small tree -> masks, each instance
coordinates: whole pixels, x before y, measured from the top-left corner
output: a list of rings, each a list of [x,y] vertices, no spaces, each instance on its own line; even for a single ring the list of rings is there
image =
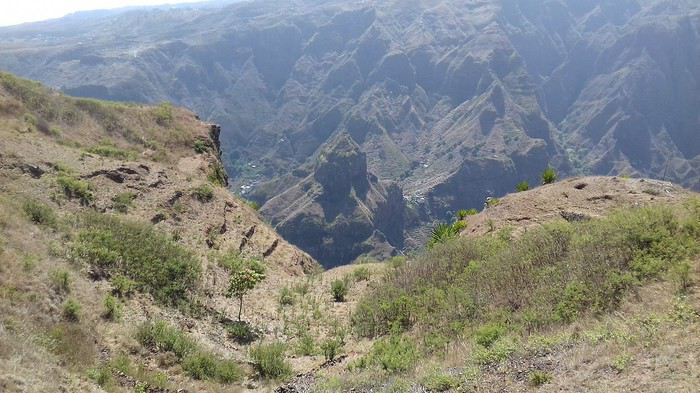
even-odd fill
[[[238,321],[241,321],[244,296],[252,290],[258,284],[265,279],[264,268],[259,262],[248,260],[246,261],[242,261],[232,267],[229,286],[227,293],[227,297],[232,298],[237,298],[239,301]]]
[[[529,189],[529,183],[526,181],[522,181],[516,185],[516,190],[517,192],[521,192],[528,191]]]
[[[550,184],[556,181],[557,177],[556,173],[554,169],[550,167],[549,167],[547,168],[546,168],[542,175],[542,178],[543,184]]]

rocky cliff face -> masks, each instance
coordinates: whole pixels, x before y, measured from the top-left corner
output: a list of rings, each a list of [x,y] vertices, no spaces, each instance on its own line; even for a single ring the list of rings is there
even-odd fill
[[[288,241],[307,251],[327,267],[348,263],[363,254],[379,257],[393,256],[403,245],[404,211],[403,193],[395,182],[381,181],[367,170],[366,156],[348,134],[340,134],[325,146],[317,158],[312,173],[265,204],[261,210],[264,215],[270,217],[275,227]]]
[[[223,157],[235,188],[243,187],[249,197],[264,204],[307,178],[321,149],[339,133],[348,133],[366,155],[367,168],[379,178],[398,182],[412,207],[407,232],[448,216],[455,209],[481,206],[485,197],[509,191],[522,179],[534,184],[547,164],[557,167],[561,175],[578,173],[639,175],[674,181],[695,189],[700,188],[700,123],[695,110],[700,102],[698,79],[700,4],[691,0],[510,0],[324,1],[297,0],[288,2],[258,0],[216,9],[181,9],[137,11],[0,29],[0,66],[43,81],[77,95],[145,101],[170,100],[193,108],[224,126]],[[407,236],[407,244],[420,244],[420,236]]]

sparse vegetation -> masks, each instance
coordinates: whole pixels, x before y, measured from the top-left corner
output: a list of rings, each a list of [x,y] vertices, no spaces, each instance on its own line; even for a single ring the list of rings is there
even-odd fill
[[[281,287],[278,299],[279,304],[283,306],[290,306],[294,304],[295,302],[294,294],[292,290],[288,287],[286,286],[282,288]]]
[[[354,281],[358,282],[363,281],[369,281],[369,280],[371,276],[371,272],[368,267],[363,266],[355,269],[352,274]]]
[[[291,367],[285,359],[286,346],[282,343],[270,343],[268,344],[260,344],[254,347],[250,351],[250,355],[256,370],[261,378],[268,379],[280,379],[290,375],[292,371]]]
[[[192,189],[192,194],[195,198],[201,202],[209,202],[213,199],[214,195],[214,190],[210,185],[206,184],[202,184]]]
[[[126,214],[131,207],[133,202],[136,197],[135,193],[129,192],[124,192],[116,195],[111,199],[113,203],[112,208],[116,211]]]
[[[548,373],[541,371],[537,370],[530,373],[528,377],[529,382],[531,386],[538,387],[548,383],[552,380],[552,376]]]
[[[329,362],[333,361],[339,353],[342,347],[342,342],[336,338],[329,338],[321,343],[321,349],[324,355],[324,358]]]
[[[227,186],[227,176],[224,168],[222,164],[218,162],[210,164],[209,170],[208,179],[212,184],[223,187]]]
[[[157,123],[164,127],[169,127],[172,123],[174,118],[173,111],[173,107],[171,103],[167,102],[163,102],[153,109],[154,115]]]
[[[70,288],[72,280],[68,271],[63,269],[56,269],[49,272],[49,277],[51,284],[55,291],[59,293],[64,294],[70,293]]]

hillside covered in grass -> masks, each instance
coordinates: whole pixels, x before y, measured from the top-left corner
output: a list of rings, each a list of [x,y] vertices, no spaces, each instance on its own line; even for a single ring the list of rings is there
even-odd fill
[[[245,201],[232,196],[225,187],[228,180],[220,160],[218,126],[201,122],[193,113],[166,103],[153,107],[66,97],[37,83],[2,73],[0,77],[0,282],[0,390],[4,392],[35,391],[177,391],[212,391],[236,389],[247,381],[265,380],[250,364],[249,348],[230,339],[227,330],[242,326],[255,331],[258,338],[276,342],[283,323],[275,311],[276,297],[260,295],[277,292],[284,282],[303,277],[319,268],[314,260],[279,237]],[[254,265],[264,271],[263,280],[248,294],[253,300],[240,309],[244,323],[238,325],[238,300],[229,293],[231,276]]]
[[[349,356],[342,366],[322,372],[314,378],[313,386],[322,391],[493,391],[621,391],[637,386],[648,392],[663,386],[673,391],[692,391],[699,377],[692,363],[700,341],[696,338],[700,322],[700,298],[694,288],[700,275],[700,199],[667,183],[636,179],[581,178],[535,189],[522,197],[518,194],[507,196],[477,215],[464,215],[458,227],[463,228],[462,236],[439,239],[428,249],[408,258],[395,258],[385,264],[381,277],[376,277],[356,302],[348,324],[357,340],[367,339],[365,348]],[[596,218],[581,213],[560,215],[555,199],[550,200],[548,211],[528,217],[539,224],[504,220],[511,214],[526,214],[529,205],[541,195],[558,194],[583,183],[594,194],[607,183],[619,185],[607,188],[610,204],[607,211],[589,205],[587,213],[598,212]],[[493,221],[488,232],[474,235],[469,228],[481,225],[486,219]],[[667,195],[637,190],[668,189]],[[496,206],[509,206],[511,211],[496,210]]]

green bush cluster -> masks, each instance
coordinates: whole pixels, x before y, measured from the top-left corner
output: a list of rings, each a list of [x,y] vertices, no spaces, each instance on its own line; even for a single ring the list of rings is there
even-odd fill
[[[72,176],[66,174],[58,176],[57,181],[58,185],[62,188],[66,196],[71,199],[79,199],[82,205],[89,205],[94,199],[90,184],[86,181],[80,180]]]
[[[230,383],[238,381],[243,378],[243,373],[239,365],[233,361],[222,359],[200,348],[195,341],[189,338],[181,331],[163,321],[157,321],[153,323],[147,322],[139,326],[136,333],[136,337],[140,344],[149,349],[160,352],[172,352],[176,357],[186,373],[193,379],[209,379],[218,381],[222,383]]]
[[[87,152],[98,155],[104,157],[117,159],[124,160],[132,160],[136,158],[136,154],[132,151],[129,151],[122,149],[110,144],[101,144],[101,145],[90,147],[92,148],[87,149]]]
[[[504,336],[511,332],[533,332],[549,325],[569,323],[587,314],[598,314],[614,309],[628,291],[641,283],[670,271],[682,287],[688,286],[682,263],[700,253],[700,209],[696,201],[685,208],[653,207],[618,211],[603,219],[572,223],[563,221],[551,223],[529,231],[514,240],[505,230],[479,238],[464,238],[436,245],[419,256],[411,263],[392,269],[361,298],[351,318],[354,331],[361,336],[373,337],[388,334],[394,326],[404,331],[418,325],[424,335],[435,334],[456,338],[471,330],[486,362],[495,359],[510,351]]]
[[[530,188],[529,183],[526,181],[521,181],[523,182],[519,182],[516,186],[516,190],[517,192],[521,192],[528,191]]]
[[[55,213],[53,209],[49,206],[40,202],[32,200],[26,200],[23,205],[23,209],[25,213],[33,223],[40,225],[44,225],[50,227],[56,227],[57,222],[57,218]]]
[[[49,279],[52,287],[59,293],[65,294],[70,293],[70,287],[72,280],[68,271],[63,269],[55,269],[50,271],[49,272]]]
[[[331,282],[331,292],[334,302],[344,302],[346,297],[349,290],[349,285],[347,280],[343,279],[337,279]]]
[[[170,236],[158,231],[150,224],[124,220],[117,217],[95,213],[88,213],[80,218],[80,230],[76,239],[71,246],[71,254],[75,259],[90,264],[95,271],[101,272],[105,277],[122,276],[132,281],[136,289],[152,294],[156,300],[169,305],[175,305],[186,302],[189,293],[194,290],[200,276],[201,264],[193,254],[172,240]]]
[[[198,139],[194,141],[193,147],[194,151],[198,154],[202,154],[206,152],[209,148],[209,147],[208,143],[203,140],[199,139]]]
[[[80,317],[81,310],[82,308],[80,304],[77,300],[73,298],[69,298],[64,302],[63,307],[63,315],[66,320],[70,321],[75,322],[79,321]]]
[[[541,175],[543,184],[550,184],[555,182],[557,178],[557,175],[554,169],[550,167],[548,167],[543,171],[542,176]]]
[[[285,357],[286,346],[282,343],[271,343],[267,344],[260,344],[250,349],[250,356],[253,362],[255,368],[261,378],[270,379],[279,379],[291,375],[292,369]]]
[[[369,353],[359,359],[352,364],[351,368],[363,369],[372,368],[377,368],[390,373],[396,373],[409,371],[414,367],[420,356],[417,348],[413,342],[408,338],[396,332],[394,332],[388,337],[375,341]]]

